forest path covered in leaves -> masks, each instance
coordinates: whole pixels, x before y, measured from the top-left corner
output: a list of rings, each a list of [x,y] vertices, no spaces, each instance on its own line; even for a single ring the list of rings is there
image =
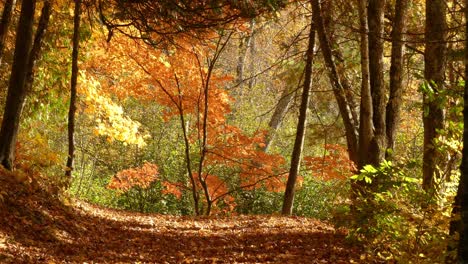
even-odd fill
[[[41,187],[33,190],[32,186],[13,184],[1,175],[0,182],[2,187],[0,204],[0,263],[134,263],[138,262],[143,263],[361,263],[359,250],[345,242],[345,234],[324,223],[310,218],[271,216],[196,217],[185,217],[135,213],[102,208],[79,201],[74,202],[72,206],[65,206]]]

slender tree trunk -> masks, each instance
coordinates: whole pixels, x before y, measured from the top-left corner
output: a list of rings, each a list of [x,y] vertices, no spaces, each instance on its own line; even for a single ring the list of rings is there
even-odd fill
[[[6,0],[4,7],[4,9],[2,15],[0,29],[0,65],[1,65],[4,53],[5,48],[5,44],[6,38],[11,21],[12,15],[14,9],[16,4],[16,0]]]
[[[457,194],[455,198],[452,214],[452,219],[450,225],[450,235],[452,236],[458,233],[459,235],[459,239],[457,249],[457,259],[456,263],[468,263],[468,86],[465,82],[464,91],[464,99],[463,120],[464,124],[463,135],[463,140],[462,159],[460,167],[461,174]],[[468,53],[465,53],[465,81],[468,77]],[[465,22],[468,18],[468,8],[465,8]],[[465,34],[468,34],[468,22],[465,25]],[[465,40],[465,48],[468,48],[468,37]],[[454,261],[451,259],[447,259],[447,264]],[[465,1],[465,6],[468,6],[468,0]],[[449,247],[448,250],[451,251],[454,249]]]
[[[348,148],[349,156],[352,161],[356,162],[358,155],[358,137],[357,124],[355,124],[351,107],[347,99],[346,90],[342,84],[341,80],[343,79],[339,74],[333,58],[331,47],[324,24],[319,1],[313,0],[312,3],[313,18],[315,26],[316,26],[322,53],[328,73],[329,78],[332,85],[334,94],[338,105],[345,129]]]
[[[34,67],[41,54],[42,45],[45,34],[48,27],[51,13],[51,1],[45,1],[42,9],[41,14],[35,35],[34,40],[28,61],[28,66],[25,83],[25,90],[28,94],[32,87],[34,80]]]
[[[255,21],[253,18],[250,23],[250,28],[251,32],[249,44],[250,56],[249,68],[250,76],[248,84],[249,90],[253,90],[252,89],[256,83],[255,69],[257,52],[256,47],[256,42],[255,25]]]
[[[385,0],[369,0],[367,16],[368,17],[369,37],[369,77],[372,102],[372,116],[374,128],[374,134],[370,143],[369,154],[369,163],[373,165],[379,165],[384,157],[386,147],[385,140],[385,113],[386,109],[385,98],[384,68],[383,61],[383,43],[384,21]]]
[[[71,182],[71,179],[73,167],[75,152],[75,142],[74,138],[75,126],[76,101],[77,97],[77,84],[78,74],[79,44],[79,40],[81,12],[81,0],[75,0],[74,17],[74,27],[73,36],[72,43],[73,41],[72,60],[71,85],[70,88],[70,101],[68,117],[68,155],[67,159],[65,173],[66,179],[68,186]]]
[[[423,189],[428,191],[434,188],[434,180],[436,172],[437,161],[439,156],[433,142],[439,135],[438,130],[443,129],[444,117],[443,107],[439,98],[440,91],[444,88],[446,56],[446,4],[444,0],[426,0],[426,11],[425,40],[426,44],[425,51],[425,64],[424,75],[427,87],[432,91],[424,93],[423,103],[424,111],[423,121],[424,125],[424,142],[423,165]]]
[[[254,21],[252,19],[251,24],[251,28],[252,32],[246,36],[245,37],[241,37],[239,41],[238,54],[238,58],[236,70],[237,75],[236,78],[236,82],[238,85],[239,93],[238,91],[239,97],[239,101],[242,101],[242,99],[244,92],[244,84],[245,62],[247,54],[247,53],[251,47],[252,38],[253,34]],[[250,84],[250,79],[249,81],[249,86]]]
[[[274,140],[277,131],[281,124],[283,119],[287,112],[291,104],[293,98],[294,92],[290,91],[289,87],[286,87],[283,91],[279,100],[276,105],[275,110],[269,122],[269,129],[268,134],[266,137],[265,148],[264,146],[263,151],[267,152],[269,148]]]
[[[359,13],[360,27],[360,42],[361,64],[361,91],[360,112],[359,135],[359,148],[358,169],[362,169],[369,161],[368,152],[373,135],[372,108],[372,101],[370,89],[369,74],[369,54],[368,39],[367,6],[367,0],[357,0]]]
[[[314,56],[315,36],[315,31],[313,21],[310,26],[309,41],[306,57],[305,75],[301,102],[295,142],[291,159],[291,165],[285,191],[282,212],[283,215],[291,215],[292,213],[294,200],[295,186],[299,171],[301,158],[305,137],[307,118],[307,112],[309,103],[310,93],[312,82],[313,60]]]
[[[15,151],[15,147],[19,126],[22,107],[26,95],[25,84],[28,64],[28,60],[32,43],[33,33],[33,23],[36,0],[22,0],[20,19],[18,26],[15,46],[14,59],[8,89],[7,99],[0,132],[0,164],[4,166],[7,170],[12,170]]]
[[[403,89],[403,66],[404,44],[404,37],[405,23],[408,6],[408,0],[396,0],[395,13],[392,27],[392,51],[391,56],[390,79],[390,94],[386,109],[386,126],[387,148],[394,150],[395,139],[397,127],[400,119],[400,110],[402,101]],[[387,158],[391,152],[386,152]]]

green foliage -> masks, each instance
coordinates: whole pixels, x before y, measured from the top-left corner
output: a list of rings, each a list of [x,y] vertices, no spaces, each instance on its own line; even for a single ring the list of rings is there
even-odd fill
[[[297,215],[311,217],[324,220],[330,220],[337,206],[349,193],[349,185],[346,181],[340,180],[326,180],[328,181],[319,180],[315,177],[307,176],[304,180],[301,187],[296,191],[295,200],[294,214]]]
[[[351,231],[348,238],[366,242],[369,246],[367,253],[384,261],[396,261],[400,263],[436,263],[443,260],[443,256],[447,243],[447,234],[450,212],[450,206],[438,204],[436,198],[424,192],[420,186],[420,180],[407,173],[411,170],[411,164],[402,163],[397,164],[387,161],[383,161],[378,168],[369,165],[364,167],[359,174],[352,177],[354,181],[361,181],[363,187],[366,191],[356,197],[353,205],[349,206],[349,210],[338,212],[341,214],[335,214],[335,223],[349,227]]]
[[[251,190],[244,190],[239,192],[236,196],[237,207],[236,208],[236,212],[240,214],[270,214],[278,212],[278,208],[281,208],[282,203],[283,199],[283,192],[273,192],[267,191],[264,187],[259,189]]]

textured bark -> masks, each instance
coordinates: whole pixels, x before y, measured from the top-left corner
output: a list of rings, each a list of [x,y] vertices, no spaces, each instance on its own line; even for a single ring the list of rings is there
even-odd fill
[[[264,151],[267,152],[269,148],[274,140],[277,131],[281,124],[283,119],[287,112],[291,104],[293,98],[294,92],[290,91],[289,87],[286,87],[282,93],[280,99],[276,105],[275,110],[269,122],[269,131],[265,143]]]
[[[49,24],[49,20],[51,15],[51,1],[45,1],[42,9],[34,39],[32,47],[28,60],[28,64],[26,77],[25,84],[25,90],[27,94],[30,91],[32,87],[34,79],[34,67],[41,54],[41,51],[44,37]]]
[[[6,103],[0,133],[0,164],[7,169],[11,170],[13,166],[16,142],[23,103],[26,95],[25,82],[28,64],[28,60],[32,43],[33,31],[33,23],[36,0],[22,0],[20,19],[18,26],[15,46],[14,59],[11,72]]]
[[[0,65],[1,65],[5,47],[5,42],[9,27],[11,22],[12,14],[16,4],[16,0],[6,0],[5,4],[4,5],[4,9],[2,15],[0,27]]]
[[[423,165],[423,189],[428,191],[434,188],[434,181],[436,170],[437,161],[439,156],[433,142],[438,136],[437,130],[443,129],[444,117],[443,106],[437,96],[443,88],[444,89],[446,57],[446,4],[444,0],[426,0],[426,7],[425,42],[426,42],[425,53],[425,63],[424,76],[428,86],[433,90],[433,95],[424,94],[423,102],[423,106],[425,110],[423,119],[424,127],[424,142]]]
[[[291,161],[291,165],[287,182],[282,210],[282,215],[291,215],[292,213],[294,200],[295,186],[299,171],[301,158],[305,137],[307,118],[307,111],[309,103],[310,93],[312,82],[313,61],[315,41],[315,30],[312,22],[310,28],[308,49],[306,55],[306,62],[304,78],[304,82],[301,100],[300,110],[295,141]]]
[[[468,86],[465,82],[464,93],[464,99],[463,120],[464,124],[463,135],[463,140],[462,159],[460,167],[461,174],[458,188],[454,203],[452,214],[452,219],[450,223],[450,235],[459,234],[459,239],[457,247],[457,260],[453,262],[453,259],[447,259],[446,263],[468,263]],[[468,52],[465,56],[465,80],[468,76]],[[468,19],[468,7],[465,10],[465,19]],[[468,36],[468,22],[465,25],[465,32]],[[468,47],[468,39],[465,39],[465,48]],[[448,250],[451,251],[456,248],[449,247]],[[466,0],[464,5],[468,6],[468,0]]]
[[[372,116],[374,128],[374,134],[369,146],[368,163],[374,165],[379,165],[384,157],[386,147],[385,140],[385,110],[386,105],[385,98],[384,68],[383,61],[383,42],[384,18],[385,0],[369,0],[368,8],[369,46],[369,77],[372,102]]]
[[[368,39],[367,6],[367,0],[357,0],[359,13],[360,27],[360,42],[361,64],[361,89],[360,112],[359,135],[359,156],[357,164],[359,169],[362,169],[368,162],[368,153],[370,142],[373,137],[372,107],[372,102],[369,79],[369,56]]]
[[[324,59],[330,81],[332,85],[334,94],[338,105],[345,129],[348,148],[350,159],[355,162],[357,161],[358,153],[358,137],[357,124],[354,123],[353,113],[347,98],[347,92],[342,83],[342,78],[339,74],[333,58],[330,42],[328,38],[321,12],[320,4],[319,1],[313,0],[312,3],[313,19],[315,26],[316,26],[322,54]]]
[[[70,101],[68,117],[68,155],[66,165],[65,175],[67,178],[67,182],[70,184],[73,167],[75,151],[75,142],[74,138],[75,126],[76,101],[77,95],[78,63],[79,53],[79,33],[81,14],[81,0],[75,0],[74,17],[74,27],[73,36],[72,43],[73,41],[72,60],[71,82],[70,89]]]
[[[408,6],[408,0],[396,0],[395,13],[392,28],[392,51],[391,56],[390,79],[390,92],[389,99],[386,110],[386,126],[387,148],[394,150],[396,131],[400,118],[400,110],[402,101],[403,89],[403,66],[404,44],[404,38],[403,33],[405,29],[405,23]]]

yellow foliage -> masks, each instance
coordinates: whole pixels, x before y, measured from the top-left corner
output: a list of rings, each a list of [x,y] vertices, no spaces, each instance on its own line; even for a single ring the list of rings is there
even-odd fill
[[[115,140],[128,144],[137,145],[140,147],[146,146],[145,138],[149,137],[149,135],[140,131],[140,123],[125,116],[123,108],[112,101],[112,99],[105,95],[100,90],[100,84],[96,79],[91,76],[87,76],[83,70],[81,73],[81,84],[79,92],[83,94],[86,105],[85,112],[96,117],[95,118],[96,126],[94,130],[95,135],[106,136],[108,141],[111,142]]]

